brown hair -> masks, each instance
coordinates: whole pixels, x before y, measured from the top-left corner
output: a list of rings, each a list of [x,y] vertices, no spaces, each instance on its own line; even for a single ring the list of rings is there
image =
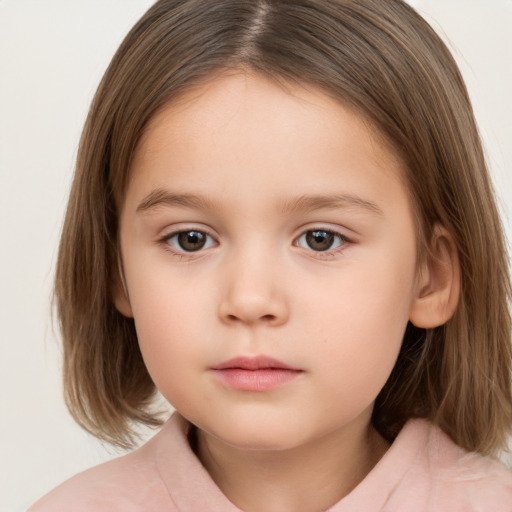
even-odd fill
[[[95,436],[124,447],[134,442],[133,423],[159,424],[150,408],[155,389],[139,351],[133,320],[122,316],[115,308],[110,294],[119,280],[117,214],[128,181],[131,157],[149,119],[166,103],[220,70],[246,67],[273,79],[312,85],[366,114],[392,143],[408,165],[407,181],[417,209],[420,253],[427,248],[435,223],[443,225],[453,236],[461,265],[461,295],[455,314],[445,325],[427,331],[409,325],[396,366],[375,404],[373,422],[383,436],[391,441],[409,417],[425,417],[436,423],[463,448],[490,454],[503,447],[512,421],[510,283],[503,234],[467,91],[451,54],[429,25],[403,0],[159,0],[126,36],[107,70],[94,99],[83,132],[59,252],[55,292],[64,346],[64,379],[67,404],[75,419]]]

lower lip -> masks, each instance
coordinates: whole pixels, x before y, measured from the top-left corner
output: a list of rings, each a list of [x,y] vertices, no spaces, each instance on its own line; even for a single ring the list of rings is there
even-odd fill
[[[222,383],[231,388],[242,391],[249,391],[262,392],[271,390],[287,384],[297,378],[303,371],[278,368],[267,368],[255,370],[250,370],[238,368],[227,368],[229,369],[213,370]]]

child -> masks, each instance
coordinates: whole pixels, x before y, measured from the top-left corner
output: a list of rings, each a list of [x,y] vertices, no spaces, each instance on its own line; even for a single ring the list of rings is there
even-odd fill
[[[145,14],[123,42],[100,85],[85,126],[61,242],[56,281],[56,296],[64,344],[64,373],[68,405],[79,423],[99,438],[125,447],[134,444],[133,424],[159,425],[151,406],[156,388],[177,410],[152,440],[132,453],[74,477],[39,501],[30,511],[407,511],[512,511],[512,474],[491,457],[505,445],[512,421],[510,317],[510,285],[503,236],[466,89],[450,53],[426,22],[401,0],[160,0]]]

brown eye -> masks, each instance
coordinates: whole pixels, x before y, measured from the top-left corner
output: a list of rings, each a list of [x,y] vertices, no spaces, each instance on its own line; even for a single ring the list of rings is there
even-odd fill
[[[190,230],[188,231],[183,231],[172,235],[167,238],[167,242],[172,248],[178,252],[195,252],[215,245],[213,238],[209,235],[203,232],[194,230]]]
[[[323,252],[337,248],[347,242],[346,238],[339,234],[328,230],[309,230],[301,235],[297,241],[297,245],[318,252]]]
[[[190,231],[188,232],[183,232],[178,234],[177,239],[179,245],[183,250],[188,251],[196,251],[203,248],[206,242],[206,238],[205,234],[197,231]]]

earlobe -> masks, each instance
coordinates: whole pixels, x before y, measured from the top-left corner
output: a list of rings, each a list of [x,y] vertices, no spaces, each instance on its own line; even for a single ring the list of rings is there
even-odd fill
[[[124,316],[129,318],[133,318],[133,314],[130,302],[123,269],[122,267],[122,263],[119,261],[115,280],[112,287],[112,296],[116,309]]]
[[[133,318],[133,315],[130,302],[125,291],[123,290],[121,286],[116,286],[114,292],[113,296],[114,304],[117,310],[124,316],[129,318]]]
[[[460,290],[460,271],[459,260],[456,246],[452,236],[443,226],[436,225],[433,232],[429,253],[424,259],[420,269],[414,298],[411,307],[409,319],[416,327],[428,329],[439,326],[447,322],[453,315],[457,307]]]

